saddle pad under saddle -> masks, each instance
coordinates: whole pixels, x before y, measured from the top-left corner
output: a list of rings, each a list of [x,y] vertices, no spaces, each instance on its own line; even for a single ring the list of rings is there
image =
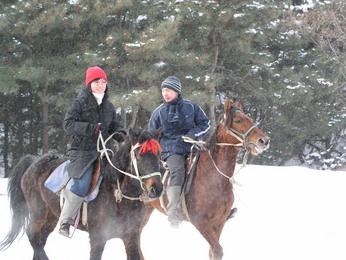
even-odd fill
[[[67,184],[70,179],[68,175],[67,168],[67,167],[70,162],[71,161],[66,161],[60,165],[53,171],[45,182],[44,184],[46,188],[50,189],[52,192],[57,193],[61,191]],[[95,186],[94,190],[91,193],[90,192],[86,198],[86,201],[89,202],[93,200],[97,197],[99,191],[99,187],[101,183],[102,179],[102,176],[100,176]]]

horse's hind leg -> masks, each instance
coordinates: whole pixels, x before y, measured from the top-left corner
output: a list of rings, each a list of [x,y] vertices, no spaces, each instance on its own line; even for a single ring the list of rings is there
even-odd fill
[[[127,256],[127,260],[144,260],[144,257],[141,250],[140,243],[140,233],[136,232],[135,232],[133,233],[132,233],[123,237],[122,239],[124,243]]]
[[[54,229],[57,223],[57,219],[53,216],[49,218],[42,219],[41,220],[42,216],[37,216],[36,214],[32,214],[28,227],[26,232],[31,245],[34,251],[34,254],[33,259],[36,260],[47,260],[49,259],[44,249],[47,239],[49,235]]]

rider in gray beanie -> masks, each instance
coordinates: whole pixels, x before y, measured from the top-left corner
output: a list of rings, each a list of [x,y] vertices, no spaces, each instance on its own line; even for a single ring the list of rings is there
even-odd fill
[[[183,219],[180,199],[185,178],[185,162],[191,151],[192,144],[185,142],[183,137],[187,136],[195,140],[201,140],[208,135],[210,128],[210,121],[200,106],[196,103],[192,101],[184,99],[181,93],[181,83],[179,79],[173,76],[165,78],[161,85],[161,92],[163,99],[163,103],[154,110],[149,121],[148,130],[152,132],[162,128],[160,142],[162,148],[161,159],[167,163],[170,173],[168,184],[166,188],[166,192],[168,200],[167,211],[168,220],[171,224],[171,226],[177,228]]]
[[[175,91],[179,94],[181,94],[181,84],[180,80],[176,77],[172,76],[169,76],[163,81],[161,85],[161,89],[163,88],[167,88],[171,89]]]

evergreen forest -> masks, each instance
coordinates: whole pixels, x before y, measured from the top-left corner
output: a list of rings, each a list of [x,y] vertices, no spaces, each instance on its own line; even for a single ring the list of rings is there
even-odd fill
[[[199,103],[211,120],[213,127],[218,119],[226,97],[241,102],[244,110],[271,139],[271,148],[259,157],[251,156],[248,163],[271,165],[302,165],[317,169],[345,169],[346,162],[346,2],[342,0],[321,1],[309,0],[194,0],[0,0],[0,176],[6,176],[14,162],[27,153],[39,155],[52,150],[66,154],[67,138],[62,128],[63,117],[71,101],[84,86],[85,71],[88,67],[98,66],[104,69],[108,76],[111,100],[117,109],[119,120],[126,127],[146,127],[151,113],[162,101],[159,84],[168,76],[173,75],[181,79],[183,97]]]

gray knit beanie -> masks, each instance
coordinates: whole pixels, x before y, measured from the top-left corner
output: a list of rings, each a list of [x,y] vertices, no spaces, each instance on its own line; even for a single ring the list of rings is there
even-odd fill
[[[179,94],[181,94],[181,84],[180,80],[176,77],[172,76],[169,76],[163,81],[161,85],[161,89],[163,88],[167,88],[171,89],[175,91]]]

